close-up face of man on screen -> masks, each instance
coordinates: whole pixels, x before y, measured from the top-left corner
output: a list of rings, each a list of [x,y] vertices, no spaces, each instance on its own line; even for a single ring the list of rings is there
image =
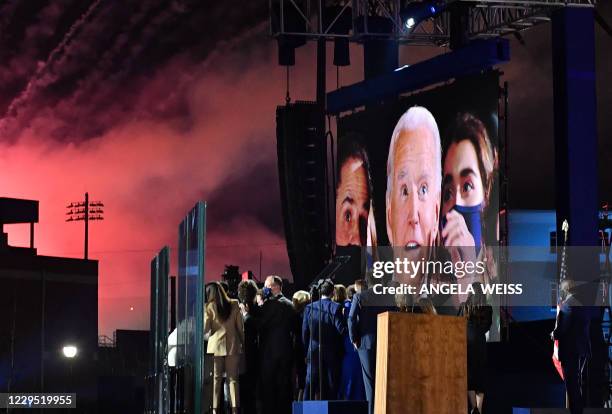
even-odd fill
[[[387,167],[386,217],[387,232],[390,245],[409,249],[435,245],[438,228],[441,180],[441,148],[438,126],[432,114],[424,107],[412,107],[399,119],[392,136],[389,152]]]
[[[363,246],[367,245],[367,228],[370,205],[371,189],[367,153],[356,141],[351,141],[349,136],[346,140],[347,144],[339,148],[338,160],[339,164],[339,171],[336,200],[336,244],[341,247],[350,245]]]

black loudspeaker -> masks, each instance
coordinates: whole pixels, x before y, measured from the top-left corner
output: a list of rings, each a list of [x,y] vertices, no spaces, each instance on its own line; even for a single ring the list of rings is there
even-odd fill
[[[306,33],[307,27],[303,12],[306,8],[305,0],[298,0],[289,2],[282,0],[272,0],[270,3],[270,21],[272,33],[276,33],[281,34],[277,37],[278,53],[278,64],[282,66],[295,66],[295,49],[302,46],[306,43],[305,37],[301,35],[291,35],[286,33]]]
[[[350,59],[349,38],[334,38],[334,45],[333,54],[334,52],[333,64],[336,66],[350,66]]]
[[[277,124],[277,143],[280,189],[283,211],[284,227],[290,264],[296,289],[305,288],[327,263],[331,256],[331,243],[327,204],[326,163],[325,117],[322,108],[313,102],[298,102],[277,108],[276,116]]]
[[[465,46],[469,43],[469,30],[470,6],[459,2],[458,2],[449,6],[450,12],[450,46],[451,50],[456,50]]]
[[[295,66],[295,46],[289,41],[285,38],[281,38],[277,39],[278,49],[278,64],[282,66]]]
[[[363,43],[364,73],[364,78],[369,79],[377,77],[384,74],[391,73],[399,67],[399,43],[395,40],[376,36],[366,38]],[[390,35],[394,29],[392,21],[384,17],[378,16],[374,17],[368,17],[367,24],[370,31],[378,33],[386,33]]]

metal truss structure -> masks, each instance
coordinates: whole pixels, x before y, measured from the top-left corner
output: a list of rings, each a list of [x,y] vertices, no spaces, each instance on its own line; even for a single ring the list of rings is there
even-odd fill
[[[405,8],[419,4],[422,0],[269,0],[270,22],[271,35],[275,37],[284,37],[303,40],[347,38],[351,41],[358,42],[377,37],[394,39],[404,44],[436,45],[441,46],[448,45],[450,38],[450,17],[449,8],[459,3],[467,8],[467,24],[469,39],[489,38],[517,33],[549,20],[553,10],[562,7],[595,7],[597,0],[447,0],[442,2],[444,10],[434,17],[418,22],[410,29],[405,26],[401,11]],[[386,30],[377,30],[382,22],[386,23]]]

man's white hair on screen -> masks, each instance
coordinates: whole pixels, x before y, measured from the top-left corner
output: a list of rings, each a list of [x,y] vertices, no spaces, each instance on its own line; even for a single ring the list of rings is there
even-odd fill
[[[439,130],[434,117],[425,107],[415,106],[407,110],[400,118],[397,123],[393,132],[390,144],[387,163],[387,189],[386,193],[387,203],[389,207],[390,200],[391,188],[395,171],[394,161],[396,148],[398,139],[402,131],[412,131],[423,128],[430,132],[434,140],[436,180],[435,187],[439,193],[441,190],[442,170],[441,159],[441,143]]]

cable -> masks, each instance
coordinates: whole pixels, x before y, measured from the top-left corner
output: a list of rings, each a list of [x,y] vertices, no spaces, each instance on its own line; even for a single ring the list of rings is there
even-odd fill
[[[289,66],[286,66],[286,95],[285,100],[287,105],[288,104],[291,102],[290,91],[290,79]]]
[[[270,247],[285,246],[285,243],[277,242],[273,243],[247,244],[233,244],[207,245],[205,249],[241,248],[244,247]],[[160,248],[143,248],[141,249],[127,249],[107,250],[93,251],[89,253],[102,254],[125,253],[141,253],[158,252]],[[53,254],[61,255],[70,254],[82,254],[82,251],[61,251],[59,252],[53,252]],[[173,249],[177,248],[174,246],[169,246]]]
[[[337,74],[336,78],[337,82],[337,89],[341,88],[340,87],[340,71],[339,66],[336,66],[337,71],[336,76]]]

